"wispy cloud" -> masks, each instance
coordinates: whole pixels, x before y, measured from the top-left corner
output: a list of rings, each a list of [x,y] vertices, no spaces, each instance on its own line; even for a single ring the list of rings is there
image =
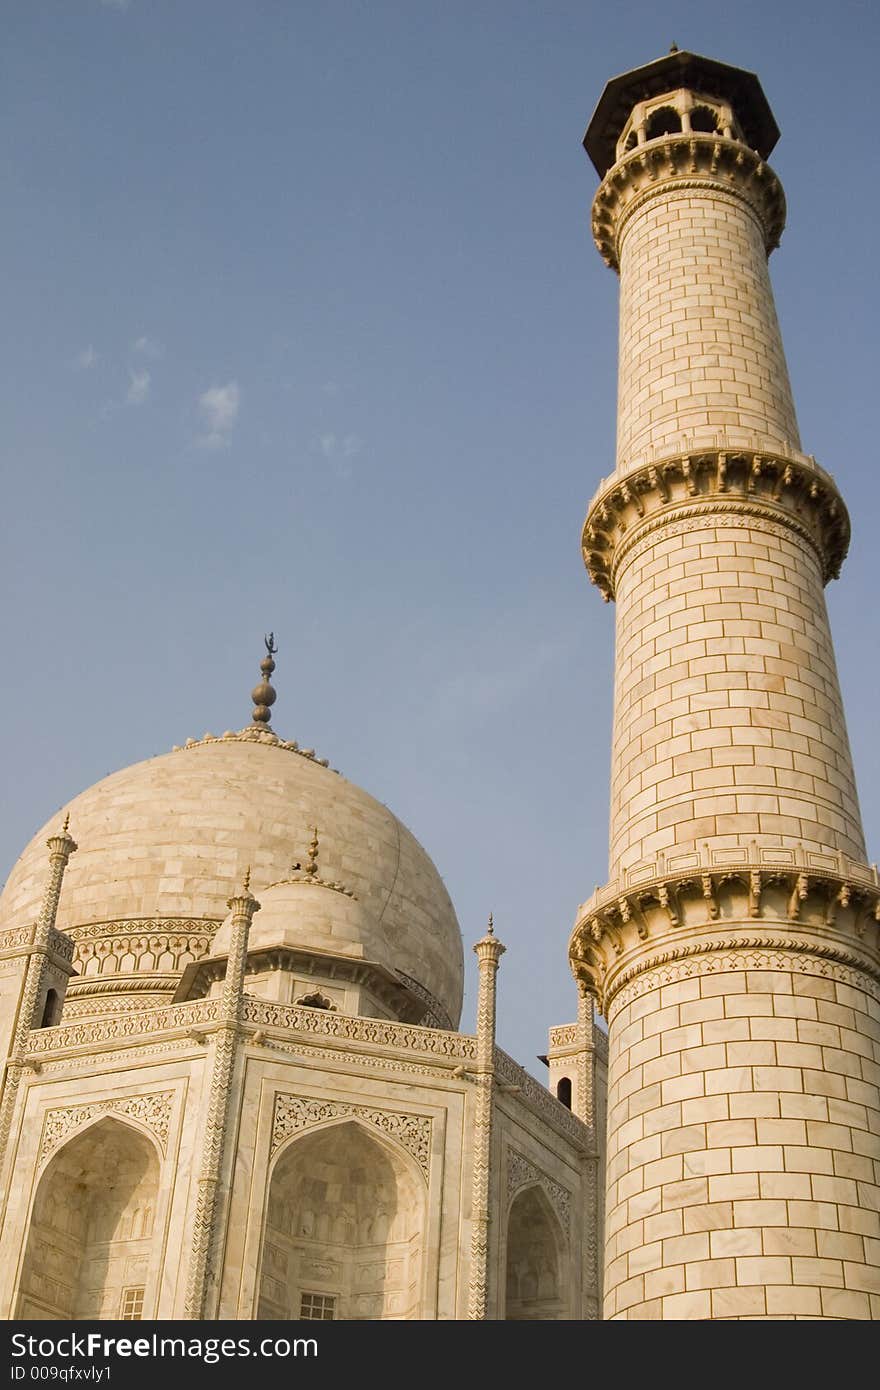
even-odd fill
[[[97,363],[99,359],[99,355],[92,345],[90,344],[71,359],[70,365],[77,370],[88,370],[94,367]]]
[[[357,434],[350,433],[339,437],[335,433],[330,432],[319,435],[317,440],[318,448],[326,460],[351,459],[359,454],[363,446],[363,442]]]
[[[241,399],[241,393],[237,381],[233,380],[223,386],[214,386],[205,391],[199,398],[198,405],[200,415],[208,431],[198,437],[197,444],[202,448],[215,449],[228,447],[231,432],[235,425],[239,414]]]
[[[148,398],[151,384],[151,374],[147,369],[141,370],[129,370],[130,383],[126,396],[126,405],[137,406],[144,404]]]
[[[142,335],[132,342],[131,347],[132,353],[141,355],[153,359],[157,359],[163,356],[164,350],[163,345],[157,340],[146,335]]]

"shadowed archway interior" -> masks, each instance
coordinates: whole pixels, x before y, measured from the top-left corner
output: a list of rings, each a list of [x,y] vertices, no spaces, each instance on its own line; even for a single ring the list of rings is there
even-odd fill
[[[426,1189],[412,1162],[352,1120],[300,1137],[286,1149],[277,1162],[270,1185],[261,1264],[258,1317],[277,1320],[305,1317],[349,1320],[416,1319],[422,1316],[421,1297]]]
[[[570,1316],[562,1255],[567,1243],[548,1200],[540,1188],[532,1186],[518,1194],[512,1203],[508,1219],[506,1273],[506,1320],[561,1320]]]
[[[138,1319],[152,1314],[144,1305],[159,1180],[159,1165],[154,1145],[133,1127],[108,1117],[68,1142],[54,1155],[40,1181],[29,1226],[17,1316],[40,1320]]]

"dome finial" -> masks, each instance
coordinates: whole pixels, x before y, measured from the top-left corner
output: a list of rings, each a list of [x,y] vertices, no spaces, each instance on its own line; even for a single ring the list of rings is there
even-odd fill
[[[673,41],[670,46],[669,53],[671,54],[679,52],[679,48],[675,41]]]
[[[313,879],[317,876],[318,870],[318,857],[319,849],[318,830],[316,825],[313,829],[313,836],[309,846],[309,857],[305,872],[308,877]]]
[[[489,936],[494,936],[494,917],[492,912],[489,913],[488,921],[487,932]]]
[[[264,639],[267,656],[260,663],[262,679],[252,692],[252,699],[254,703],[252,718],[253,725],[260,727],[267,727],[271,719],[271,707],[276,699],[276,692],[270,682],[270,678],[275,669],[274,655],[278,652],[274,639],[274,633],[270,632]]]

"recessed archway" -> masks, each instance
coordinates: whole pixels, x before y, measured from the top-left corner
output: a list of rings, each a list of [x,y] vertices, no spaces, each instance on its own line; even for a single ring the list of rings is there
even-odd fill
[[[152,1310],[145,1307],[159,1180],[159,1165],[155,1146],[144,1134],[116,1118],[105,1117],[73,1138],[53,1156],[39,1183],[28,1230],[17,1317],[44,1320],[133,1320],[152,1316]]]
[[[421,1290],[424,1258],[425,1184],[412,1159],[356,1121],[344,1121],[296,1138],[282,1151],[270,1181],[260,1269],[258,1317],[276,1320],[307,1318],[355,1320],[414,1319],[421,1317]]]
[[[566,1270],[567,1244],[558,1220],[544,1192],[537,1186],[530,1186],[516,1196],[509,1210],[506,1243],[505,1320],[560,1320],[569,1316]]]

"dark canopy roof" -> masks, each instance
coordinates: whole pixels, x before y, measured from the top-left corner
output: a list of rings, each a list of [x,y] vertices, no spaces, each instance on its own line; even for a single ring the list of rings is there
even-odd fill
[[[663,57],[611,80],[607,83],[590,122],[583,143],[601,178],[615,161],[617,141],[633,107],[640,101],[667,91],[685,87],[727,100],[733,107],[748,144],[766,159],[777,142],[780,133],[757,76],[750,72],[688,52],[675,50]]]

